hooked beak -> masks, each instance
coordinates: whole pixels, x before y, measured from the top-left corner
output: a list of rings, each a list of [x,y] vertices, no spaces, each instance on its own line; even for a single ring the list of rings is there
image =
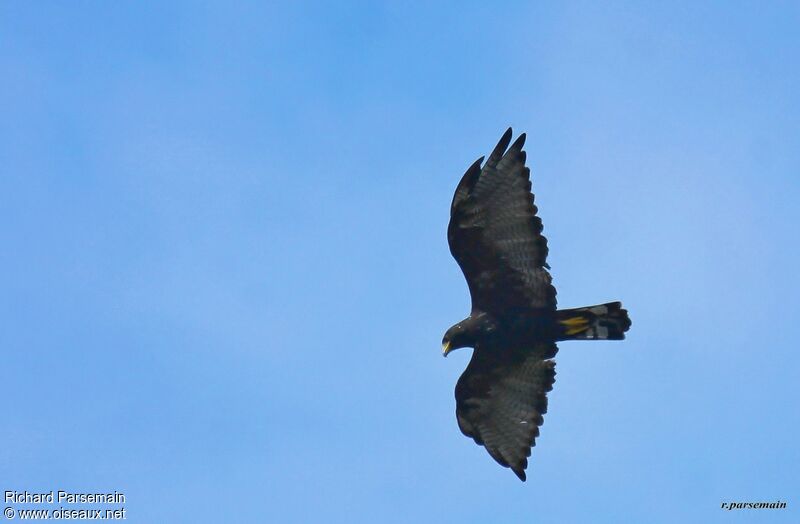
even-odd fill
[[[442,348],[443,356],[446,357],[451,350],[451,345],[449,341],[444,343],[443,342]]]

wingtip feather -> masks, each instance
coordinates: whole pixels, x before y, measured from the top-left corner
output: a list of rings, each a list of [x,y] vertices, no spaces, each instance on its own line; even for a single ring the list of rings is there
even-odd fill
[[[522,469],[516,468],[512,468],[512,470],[515,474],[522,482],[526,482],[526,472]]]
[[[511,139],[513,131],[510,126],[503,135],[490,155],[487,165],[493,165],[497,164],[507,149]]]
[[[520,151],[524,145],[525,143],[526,137],[526,133],[522,133],[515,141],[511,147],[510,149]]]

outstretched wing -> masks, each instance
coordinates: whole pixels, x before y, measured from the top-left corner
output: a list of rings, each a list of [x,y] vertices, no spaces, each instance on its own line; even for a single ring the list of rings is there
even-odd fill
[[[531,192],[530,171],[525,165],[526,154],[522,149],[525,139],[524,133],[508,148],[512,133],[510,127],[498,143],[485,165],[481,167],[483,157],[479,159],[467,170],[456,189],[451,208],[451,217],[448,229],[448,239],[451,252],[461,268],[468,283],[474,309],[499,314],[513,308],[546,308],[556,310],[556,293],[547,270],[546,258],[548,251],[546,238],[541,234],[543,227]]]
[[[532,351],[510,351],[506,348],[487,348],[477,347],[467,368],[458,381],[455,392],[457,404],[456,415],[460,429],[466,435],[473,438],[477,444],[484,446],[492,457],[503,466],[510,467],[522,481],[526,480],[527,458],[530,454],[547,409],[547,395],[555,381],[555,362],[547,359],[555,355],[557,349],[554,343],[543,343]]]

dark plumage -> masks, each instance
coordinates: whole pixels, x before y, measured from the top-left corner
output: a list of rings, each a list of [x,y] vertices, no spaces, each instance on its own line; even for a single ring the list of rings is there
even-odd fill
[[[448,235],[450,250],[465,275],[471,295],[472,309],[470,316],[449,329],[443,339],[444,355],[455,348],[474,347],[472,359],[455,388],[457,422],[462,432],[484,447],[499,464],[511,468],[522,481],[526,479],[527,460],[547,409],[547,392],[551,390],[555,379],[556,341],[579,339],[623,339],[631,323],[619,302],[567,310],[556,310],[556,295],[546,261],[548,248],[531,191],[530,170],[525,166],[526,154],[523,150],[525,133],[509,147],[513,131],[509,127],[483,166],[483,156],[470,166],[457,186],[452,203]]]

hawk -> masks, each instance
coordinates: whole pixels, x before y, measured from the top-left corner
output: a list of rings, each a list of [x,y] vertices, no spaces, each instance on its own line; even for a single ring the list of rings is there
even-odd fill
[[[557,310],[556,295],[546,259],[549,249],[531,192],[530,171],[525,165],[524,133],[509,147],[513,131],[509,127],[484,164],[482,156],[468,168],[455,190],[448,229],[449,246],[467,281],[472,302],[471,315],[447,330],[442,341],[444,357],[455,348],[474,347],[471,359],[455,388],[457,422],[461,431],[480,445],[502,466],[510,468],[522,481],[526,480],[527,461],[547,409],[547,395],[555,381],[556,342],[567,340],[622,340],[631,324],[626,310],[617,302],[579,308]]]

